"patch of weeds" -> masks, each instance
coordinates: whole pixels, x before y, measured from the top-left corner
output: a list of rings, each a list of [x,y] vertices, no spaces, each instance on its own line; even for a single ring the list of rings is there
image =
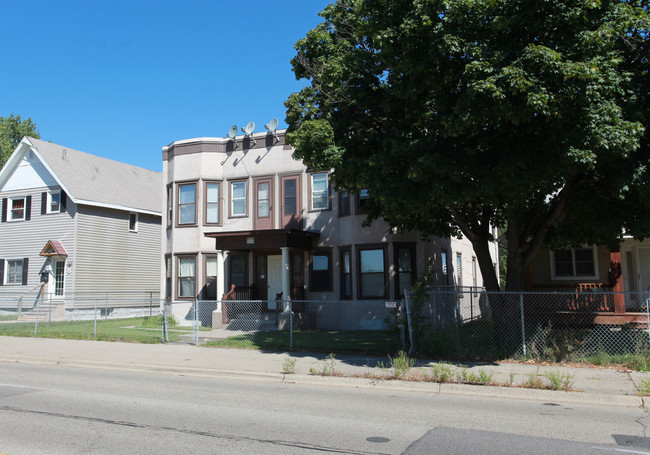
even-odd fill
[[[541,377],[536,373],[530,373],[528,377],[528,379],[523,385],[523,387],[527,388],[538,389],[544,389],[546,388]]]
[[[294,374],[295,372],[296,359],[294,358],[288,357],[284,359],[282,367],[283,373],[288,374]]]
[[[455,372],[455,368],[452,364],[444,363],[438,363],[432,366],[432,371],[431,380],[435,382],[442,383],[446,383],[452,381],[456,375]]]
[[[646,377],[639,382],[638,389],[638,394],[644,396],[650,396],[650,377]]]
[[[512,387],[514,384],[515,377],[515,373],[510,371],[509,380],[507,384],[508,386]]]
[[[493,382],[493,376],[485,371],[485,370],[480,368],[478,372],[468,372],[465,382],[469,384],[480,385],[485,385],[489,384]]]
[[[559,390],[568,391],[572,389],[574,375],[569,373],[563,373],[557,370],[551,370],[545,374],[546,379],[550,382],[548,387],[552,390]]]
[[[416,360],[409,357],[404,351],[400,350],[395,357],[388,356],[389,360],[388,366],[381,362],[378,363],[378,367],[381,369],[386,370],[389,368],[393,368],[394,378],[400,379],[406,376],[415,364]]]
[[[314,375],[327,376],[342,376],[342,373],[338,372],[335,368],[336,361],[335,358],[335,354],[330,353],[327,357],[323,362],[322,371],[315,368],[310,368],[310,374]]]

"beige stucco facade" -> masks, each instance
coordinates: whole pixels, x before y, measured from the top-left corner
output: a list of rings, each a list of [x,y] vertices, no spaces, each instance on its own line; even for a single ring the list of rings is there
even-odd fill
[[[303,163],[293,157],[293,149],[284,143],[284,131],[279,131],[277,137],[270,133],[258,133],[253,136],[257,144],[240,136],[234,141],[228,138],[199,138],[177,141],[163,148],[164,209],[162,241],[164,257],[162,287],[171,302],[219,298],[235,283],[240,289],[249,288],[252,298],[273,300],[278,293],[289,291],[293,300],[349,300],[357,302],[372,300],[397,300],[403,296],[403,287],[409,287],[430,268],[438,285],[482,286],[482,277],[470,242],[463,238],[422,240],[417,232],[394,232],[382,220],[363,228],[362,196],[337,192],[333,188],[328,171],[310,172]],[[498,262],[496,244],[492,248],[495,267]]]

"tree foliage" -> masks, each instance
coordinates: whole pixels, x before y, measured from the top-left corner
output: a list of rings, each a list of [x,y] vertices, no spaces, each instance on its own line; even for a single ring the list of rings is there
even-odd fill
[[[11,114],[8,118],[0,116],[0,167],[1,169],[20,142],[25,135],[39,139],[40,135],[34,123],[30,117],[22,121],[20,115]]]
[[[339,188],[369,190],[368,220],[382,218],[395,227],[445,237],[462,233],[473,243],[486,287],[500,290],[488,248],[495,225],[504,230],[508,249],[508,289],[521,289],[525,270],[542,245],[615,244],[624,229],[642,238],[650,232],[648,177],[648,136],[644,133],[648,118],[648,18],[645,1],[598,0],[338,0],[320,14],[325,20],[296,43],[297,55],[292,61],[294,74],[310,84],[287,99],[288,140],[296,149],[296,155],[312,168],[334,169],[334,181]]]

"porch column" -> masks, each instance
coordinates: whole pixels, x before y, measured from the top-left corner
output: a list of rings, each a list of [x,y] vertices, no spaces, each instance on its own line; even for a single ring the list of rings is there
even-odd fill
[[[216,299],[220,302],[225,291],[225,282],[224,269],[225,271],[224,262],[224,254],[223,250],[216,250],[217,258],[217,268],[216,291]],[[221,311],[220,303],[218,304],[217,311]]]
[[[614,312],[618,314],[621,313],[625,313],[625,296],[623,292],[624,290],[622,275],[620,248],[614,248],[610,250],[610,283],[612,287],[612,291],[614,292]]]
[[[289,247],[281,247],[282,257],[282,281],[283,303],[283,312],[289,312],[290,290],[290,264]]]

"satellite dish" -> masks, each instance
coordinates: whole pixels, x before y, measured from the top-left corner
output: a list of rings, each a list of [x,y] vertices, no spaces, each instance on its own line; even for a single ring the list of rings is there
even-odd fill
[[[251,121],[246,126],[241,129],[241,131],[245,133],[246,136],[253,140],[254,145],[256,145],[256,140],[252,137],[252,133],[254,132],[255,127],[255,123]]]
[[[236,137],[238,129],[237,125],[232,125],[227,135],[230,139],[234,141],[236,148],[238,145],[238,144],[236,140]]]
[[[264,125],[266,129],[274,135],[277,141],[278,140],[279,142],[279,138],[277,134],[278,120],[277,118],[272,118],[270,122],[269,123]]]

